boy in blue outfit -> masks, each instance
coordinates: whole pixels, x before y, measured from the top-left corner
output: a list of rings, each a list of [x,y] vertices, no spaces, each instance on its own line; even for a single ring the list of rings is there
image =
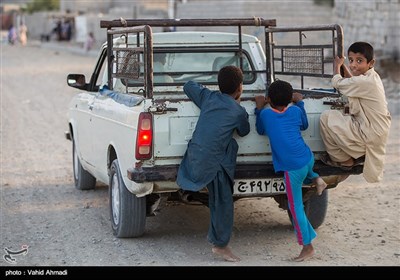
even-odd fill
[[[234,255],[228,246],[233,227],[233,199],[232,194],[238,145],[233,136],[235,130],[239,136],[245,136],[251,131],[246,110],[239,103],[243,85],[243,74],[239,67],[227,66],[221,69],[218,74],[218,82],[220,91],[212,91],[193,81],[188,81],[184,86],[185,93],[201,110],[196,127],[178,171],[177,183],[183,190],[198,191],[207,186],[209,196],[210,224],[207,239],[213,245],[212,252],[222,257],[227,261],[237,262],[241,259]]]
[[[316,185],[317,192],[320,196],[327,185],[319,175],[313,171],[314,161],[314,157],[312,152],[302,137],[301,130],[307,129],[308,123],[306,112],[304,108],[303,96],[300,93],[294,92],[292,86],[287,82],[279,80],[274,82],[270,85],[267,98],[260,96],[255,96],[256,106],[255,112],[256,118],[256,128],[258,133],[269,137],[272,152],[273,164],[275,172],[283,171],[289,208],[292,216],[292,221],[298,242],[303,248],[299,256],[293,259],[295,261],[303,261],[312,257],[315,253],[314,249],[311,242],[316,237],[316,233],[306,216],[304,209],[302,198],[302,188],[303,182],[313,180]],[[271,108],[263,108],[268,102]],[[293,101],[293,105],[287,106]]]

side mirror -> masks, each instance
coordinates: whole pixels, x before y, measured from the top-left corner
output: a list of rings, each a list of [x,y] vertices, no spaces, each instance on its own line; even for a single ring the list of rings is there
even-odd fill
[[[86,82],[85,75],[81,74],[69,74],[67,77],[67,83],[69,86],[83,90],[87,90],[88,89],[88,85]]]

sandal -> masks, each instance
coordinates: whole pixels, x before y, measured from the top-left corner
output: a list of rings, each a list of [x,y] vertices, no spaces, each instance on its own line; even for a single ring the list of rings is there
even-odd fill
[[[320,158],[321,161],[326,165],[334,167],[340,168],[345,171],[350,171],[355,165],[350,166],[346,166],[342,165],[339,163],[331,160],[328,154],[323,154]]]
[[[362,165],[364,165],[365,160],[365,156],[361,156],[363,157],[360,157],[354,160],[354,162],[353,166]]]

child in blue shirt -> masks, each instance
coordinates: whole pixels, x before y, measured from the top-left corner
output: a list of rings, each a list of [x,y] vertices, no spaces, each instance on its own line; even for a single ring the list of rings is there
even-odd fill
[[[276,172],[283,171],[289,208],[292,216],[292,221],[298,242],[303,248],[299,256],[293,259],[295,261],[303,261],[312,257],[315,253],[314,249],[311,242],[316,237],[316,233],[305,214],[302,197],[302,188],[303,182],[313,180],[316,185],[318,195],[321,195],[327,185],[321,177],[313,171],[314,161],[314,157],[311,150],[305,142],[300,132],[308,128],[308,122],[306,112],[304,108],[303,96],[297,92],[293,92],[292,86],[287,82],[279,80],[274,82],[270,85],[267,98],[260,96],[255,96],[256,106],[255,112],[256,118],[256,126],[257,132],[261,135],[267,135],[269,139],[272,151],[273,165]],[[271,108],[263,108],[268,102]],[[289,105],[292,101],[294,105]]]

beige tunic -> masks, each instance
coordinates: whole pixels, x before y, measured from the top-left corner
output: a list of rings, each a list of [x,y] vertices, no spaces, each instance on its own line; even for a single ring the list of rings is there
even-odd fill
[[[26,25],[22,24],[20,27],[19,31],[20,35],[20,41],[23,46],[25,46],[27,43],[27,29]]]
[[[371,68],[364,75],[356,76],[349,78],[343,78],[340,74],[336,74],[332,79],[332,85],[342,94],[348,98],[350,114],[345,116],[342,111],[332,110],[324,111],[321,115],[320,123],[321,125],[321,135],[325,143],[326,149],[332,160],[339,162],[347,161],[351,156],[355,159],[365,155],[365,161],[363,171],[363,175],[367,182],[379,182],[383,176],[384,161],[386,144],[391,122],[391,117],[387,105],[383,84],[378,74]]]

